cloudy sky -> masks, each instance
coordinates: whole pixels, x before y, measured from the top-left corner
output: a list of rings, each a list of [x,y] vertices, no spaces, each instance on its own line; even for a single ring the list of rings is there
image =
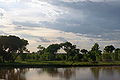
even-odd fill
[[[30,44],[28,47],[31,51],[35,51],[37,46],[40,44],[46,47],[50,44],[55,43],[57,43],[69,41],[76,45],[80,48],[90,49],[91,46],[96,42],[100,44],[102,49],[105,45],[113,45],[117,47],[120,47],[120,0],[0,0],[0,35],[16,35],[22,38],[24,38],[28,40]]]

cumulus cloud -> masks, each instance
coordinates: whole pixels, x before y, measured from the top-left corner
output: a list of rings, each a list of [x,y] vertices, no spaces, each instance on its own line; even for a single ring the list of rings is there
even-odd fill
[[[31,51],[35,51],[37,46],[40,44],[46,47],[51,44],[64,42],[68,41],[72,42],[72,43],[77,45],[77,47],[82,48],[90,49],[92,45],[96,42],[99,42],[97,43],[101,44],[102,49],[105,45],[111,44],[113,44],[117,47],[120,47],[118,44],[120,44],[119,41],[120,40],[105,40],[101,38],[91,37],[88,36],[90,35],[84,34],[74,33],[70,32],[66,32],[58,30],[48,28],[44,28],[32,27],[29,29],[30,28],[26,26],[25,28],[25,25],[22,29],[22,25],[19,29],[18,26],[11,27],[14,25],[9,26],[11,25],[8,26],[10,27],[6,26],[0,29],[0,35],[16,35],[22,38],[24,38],[28,40],[30,44],[29,46],[28,46]]]
[[[120,6],[120,1],[118,0],[111,0],[104,2],[104,0],[0,0],[0,13],[1,17],[3,17],[0,21],[0,34],[3,35],[7,35],[11,34],[12,35],[16,35],[29,40],[30,43],[29,48],[33,50],[34,51],[38,45],[39,44],[46,46],[53,43],[57,43],[69,41],[76,45],[80,48],[89,48],[96,42],[97,42],[103,46],[110,44],[112,44],[118,47],[119,47],[120,37],[119,38],[120,32],[120,15],[119,17],[120,11],[119,12]]]
[[[19,9],[18,13],[20,14],[18,18],[16,21],[14,18],[13,24],[18,25],[34,27],[44,27],[61,30],[69,32],[81,33],[88,34],[94,34],[93,36],[101,35],[101,37],[106,38],[111,38],[103,35],[110,32],[112,32],[112,30],[120,29],[120,23],[119,25],[120,17],[119,19],[120,10],[119,12],[120,7],[119,5],[119,1],[114,1],[112,0],[105,3],[106,2],[95,2],[91,0],[89,1],[72,0],[71,2],[67,2],[70,0],[62,0],[54,1],[56,0],[51,1],[47,0],[41,0],[37,1],[37,0],[33,2],[34,1],[32,1],[27,4],[29,7],[24,10]],[[115,30],[114,33],[116,33]]]

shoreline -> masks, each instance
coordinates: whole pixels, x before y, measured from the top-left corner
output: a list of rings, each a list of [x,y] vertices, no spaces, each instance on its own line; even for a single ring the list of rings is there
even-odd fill
[[[84,61],[84,64],[81,62],[78,63],[80,64],[76,63],[71,64],[69,63],[70,64],[62,63],[64,64],[59,63],[55,64],[57,63],[49,63],[49,62],[45,64],[46,63],[18,63],[14,62],[16,63],[0,63],[0,68],[8,68],[6,67],[11,68],[59,68],[72,67],[107,67],[120,66],[120,63],[114,63],[116,62],[109,63],[111,62],[101,63],[90,63],[86,62],[86,64]]]

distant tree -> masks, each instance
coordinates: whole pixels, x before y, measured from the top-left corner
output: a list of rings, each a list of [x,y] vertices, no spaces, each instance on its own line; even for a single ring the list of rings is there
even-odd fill
[[[68,61],[69,56],[71,53],[72,48],[74,47],[74,48],[76,47],[71,45],[73,44],[69,42],[64,42],[66,43],[61,43],[60,45],[63,50],[67,53],[67,58],[66,58]]]
[[[109,52],[104,52],[102,55],[102,60],[105,61],[112,61],[112,54],[107,53]]]
[[[84,49],[81,49],[80,53],[81,51],[82,53],[82,61],[86,61],[84,62],[89,61],[89,57],[88,50]]]
[[[19,54],[25,52],[23,51],[27,51],[29,50],[25,47],[29,44],[27,40],[21,39],[19,37],[10,35],[11,36],[0,36],[0,54],[2,57],[3,63],[6,59],[6,61],[15,61],[17,57]]]
[[[95,52],[91,51],[90,50],[89,55],[90,61],[95,62],[97,61],[96,54]]]
[[[115,47],[112,45],[108,45],[110,46],[106,46],[104,49],[105,52],[112,53],[113,51],[114,49],[115,51]]]
[[[56,54],[56,60],[62,60],[62,61],[66,60],[66,54]]]
[[[114,60],[118,61],[119,59],[120,61],[120,48],[116,48],[118,49],[115,49],[114,56]]]
[[[95,43],[91,50],[92,51],[98,51],[99,49],[100,48],[98,43]]]
[[[24,61],[25,61],[26,58],[27,60],[27,53],[24,53],[19,55],[21,60]]]
[[[76,45],[72,45],[72,43],[68,42],[64,42],[66,43],[62,43],[60,44],[63,49],[63,51],[64,49],[67,54],[67,60],[73,60],[71,61],[76,60],[74,58],[77,53],[78,55],[80,50],[76,48]]]
[[[45,49],[46,48],[40,45],[36,48],[38,49],[37,53],[42,54],[44,53]]]
[[[106,61],[113,61],[115,59],[115,55],[117,55],[112,52],[116,49],[115,48],[113,45],[107,45],[109,46],[105,46],[103,55],[101,56],[103,56],[103,60]]]
[[[53,44],[49,45],[46,49],[46,52],[49,52],[49,58],[50,60],[54,60],[55,58],[55,52],[56,54],[59,49],[60,49],[60,45],[58,44]]]
[[[77,54],[73,57],[74,61],[82,61],[83,55],[81,54]]]
[[[81,49],[81,51],[83,54],[87,54],[89,52],[85,49]]]
[[[90,52],[89,50],[89,56],[93,62],[95,62],[101,60],[101,54],[102,56],[101,52],[103,51],[99,50],[100,48],[98,43],[95,43],[91,50]]]
[[[53,44],[49,45],[46,49],[46,51],[50,52],[50,53],[54,54],[60,49],[60,45],[58,44]]]
[[[119,53],[120,55],[120,48],[116,48],[118,49],[115,49],[115,53]]]

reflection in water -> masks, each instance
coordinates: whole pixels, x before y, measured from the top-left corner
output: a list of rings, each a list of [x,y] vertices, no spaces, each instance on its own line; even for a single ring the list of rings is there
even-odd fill
[[[0,72],[0,79],[7,80],[25,80],[24,73],[25,75],[25,72],[29,69],[21,69],[23,68],[19,69],[13,69],[15,68],[9,69],[2,69],[1,67]],[[22,74],[21,75],[21,73],[22,73]]]
[[[99,76],[100,70],[102,68],[98,67],[92,67],[94,68],[90,68],[93,75],[95,79],[95,80],[99,80]]]
[[[0,68],[0,80],[118,80],[120,77],[120,68],[118,67],[78,67],[76,68]]]
[[[50,76],[55,77],[66,78],[64,79],[69,80],[74,74],[75,76],[75,70],[77,69],[71,68],[65,68],[61,69],[53,68],[43,68],[43,70],[42,68],[43,72],[47,72]]]
[[[118,80],[120,77],[120,67],[94,67],[90,68],[90,69],[95,80]]]

